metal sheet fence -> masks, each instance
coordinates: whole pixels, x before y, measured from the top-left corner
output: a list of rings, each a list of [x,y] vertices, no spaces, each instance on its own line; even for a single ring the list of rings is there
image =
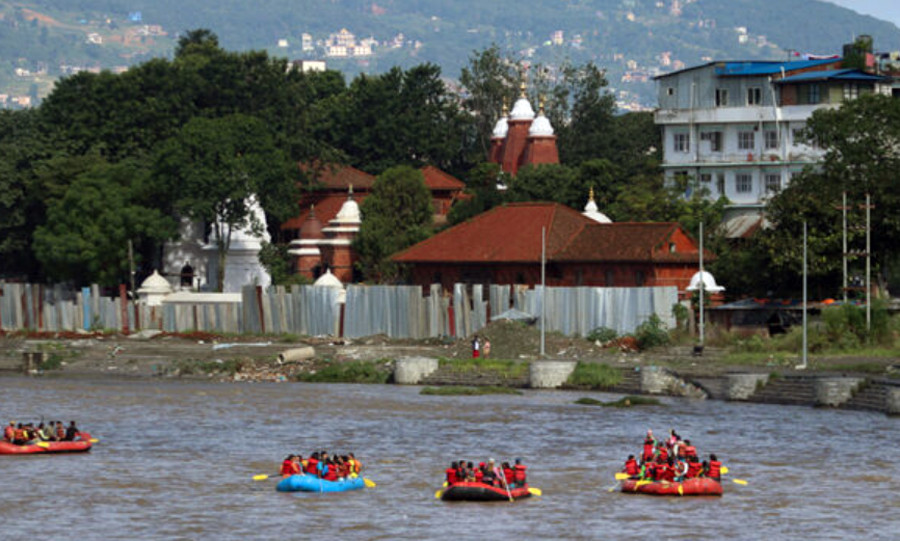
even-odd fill
[[[584,336],[597,327],[608,327],[621,334],[630,333],[652,314],[657,314],[668,327],[675,326],[671,307],[679,300],[675,287],[619,288],[568,287],[546,288],[546,301],[540,287],[530,289],[524,286],[490,285],[486,299],[483,285],[455,284],[452,294],[434,283],[425,295],[419,286],[347,286],[345,304],[339,303],[343,292],[336,288],[304,286],[260,288],[248,286],[242,290],[241,302],[168,303],[153,307],[127,300],[124,311],[121,298],[102,297],[97,286],[75,291],[56,286],[0,282],[0,328],[6,331],[29,330],[53,332],[98,329],[157,329],[172,332],[198,331],[224,333],[289,333],[308,336],[343,336],[353,338],[381,334],[394,338],[423,338],[445,336],[468,336],[482,329],[493,314],[501,313],[512,307],[537,317],[541,316],[541,303],[545,302],[546,330]]]

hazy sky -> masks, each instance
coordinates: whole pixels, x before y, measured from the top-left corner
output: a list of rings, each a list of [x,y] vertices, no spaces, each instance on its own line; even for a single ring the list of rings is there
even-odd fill
[[[896,25],[900,27],[900,2],[897,0],[825,0],[832,3],[851,9],[860,13],[873,16],[880,19],[892,22]]]

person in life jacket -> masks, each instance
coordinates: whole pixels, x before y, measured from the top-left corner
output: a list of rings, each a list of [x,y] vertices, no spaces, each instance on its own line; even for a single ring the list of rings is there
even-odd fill
[[[488,485],[494,486],[496,483],[496,479],[495,474],[492,467],[486,464],[482,470],[482,475],[481,482]]]
[[[70,421],[70,424],[66,431],[65,441],[74,441],[78,434],[79,430],[76,425],[74,421]]]
[[[667,462],[669,455],[668,450],[664,444],[660,443],[657,446],[657,460],[662,463]]]
[[[64,441],[66,434],[66,429],[64,425],[61,421],[57,420],[56,423],[56,441]]]
[[[687,458],[697,458],[697,454],[695,446],[692,445],[690,440],[684,440],[684,456]]]
[[[702,470],[702,464],[698,460],[696,456],[694,456],[688,459],[688,470],[686,474],[685,473],[685,478],[695,478],[699,476]]]
[[[319,456],[318,452],[313,452],[307,461],[306,473],[313,475],[318,475]]]
[[[666,446],[671,449],[680,441],[680,437],[673,428],[670,432],[670,436],[666,442]]]
[[[299,467],[296,461],[296,456],[292,454],[287,456],[281,465],[280,472],[281,477],[288,477],[300,473]]]
[[[516,487],[524,487],[527,483],[527,472],[526,474],[527,467],[522,462],[520,458],[515,458],[515,464],[513,468],[513,475],[512,480]]]
[[[328,460],[325,464],[322,477],[324,480],[331,481],[336,481],[339,479],[338,468],[333,460]]]
[[[706,472],[706,476],[717,481],[721,481],[721,462],[717,458],[716,454],[710,454],[710,458]]]
[[[645,462],[644,474],[646,479],[652,481],[658,480],[658,476],[659,466],[656,462]]]
[[[641,463],[646,463],[652,461],[654,454],[654,450],[656,442],[653,436],[652,430],[648,430],[644,441],[643,452],[641,458]]]
[[[24,444],[27,440],[26,433],[22,423],[18,423],[14,431],[14,438],[13,443],[20,445]]]
[[[354,453],[348,453],[348,461],[350,465],[351,475],[357,475],[361,473],[361,463],[355,457]]]
[[[482,462],[474,470],[474,482],[483,482],[484,471],[486,467],[486,463]]]
[[[501,470],[506,479],[509,484],[510,488],[516,487],[515,478],[515,471],[513,467],[507,462],[503,462],[501,466]]]
[[[636,476],[640,473],[640,469],[635,459],[634,455],[629,455],[624,465],[623,472],[627,474],[632,477]]]
[[[675,478],[674,459],[669,457],[665,463],[661,462],[658,468],[658,475],[659,480],[664,481],[672,482]]]
[[[8,426],[4,430],[4,440],[10,443],[13,443],[15,439],[15,422],[11,421]]]
[[[455,460],[445,472],[446,476],[446,481],[448,486],[453,485],[457,483],[457,478],[458,464]]]

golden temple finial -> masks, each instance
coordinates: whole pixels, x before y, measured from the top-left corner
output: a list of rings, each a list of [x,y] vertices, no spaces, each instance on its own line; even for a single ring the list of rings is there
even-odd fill
[[[593,186],[591,186],[589,192],[589,201],[594,201],[595,197],[594,196],[594,191]]]

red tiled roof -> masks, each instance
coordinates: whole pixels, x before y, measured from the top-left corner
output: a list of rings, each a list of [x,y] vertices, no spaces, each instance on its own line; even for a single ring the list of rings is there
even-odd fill
[[[282,224],[281,229],[285,230],[300,229],[310,213],[310,206],[315,204],[315,210],[316,218],[321,222],[323,226],[327,226],[328,222],[335,217],[348,197],[346,193],[313,192],[304,196],[300,202],[301,212],[296,216],[288,220]],[[362,194],[354,194],[354,199],[359,205],[369,195],[364,193]]]
[[[698,260],[696,251],[669,253],[668,240],[681,227],[675,223],[624,223],[600,224],[563,205],[552,203],[517,203],[497,207],[421,242],[394,256],[394,260],[400,262],[461,263],[496,263],[539,262],[541,257],[541,228],[547,227],[547,261],[600,261],[689,262]]]
[[[402,262],[526,262],[541,261],[541,230],[547,228],[547,253],[551,254],[560,250],[593,221],[570,208],[556,203],[517,203],[497,207],[421,242],[394,256],[394,260]]]
[[[444,190],[449,191],[458,190],[460,191],[466,188],[466,184],[445,172],[433,166],[429,166],[422,167],[421,171],[424,177],[426,186],[431,190]]]
[[[317,184],[323,186],[327,189],[345,191],[352,185],[355,190],[369,191],[376,180],[374,176],[348,165],[309,163],[300,163],[299,167],[310,179],[314,186]]]

